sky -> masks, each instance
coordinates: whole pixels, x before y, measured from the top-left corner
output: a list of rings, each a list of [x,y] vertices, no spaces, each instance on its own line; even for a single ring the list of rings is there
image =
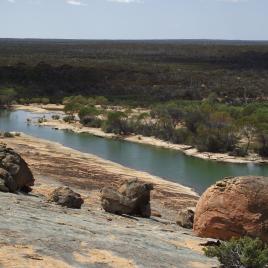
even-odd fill
[[[268,0],[0,0],[0,38],[48,38],[81,39],[220,39],[243,40],[268,40]]]

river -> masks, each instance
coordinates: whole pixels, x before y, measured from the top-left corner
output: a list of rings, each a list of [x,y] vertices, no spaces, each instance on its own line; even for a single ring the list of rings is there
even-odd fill
[[[133,143],[125,141],[98,137],[87,134],[79,134],[68,131],[56,130],[49,127],[44,127],[26,123],[27,118],[39,117],[42,115],[24,111],[12,111],[0,110],[0,131],[12,131],[23,132],[32,136],[60,143],[67,147],[73,148],[82,152],[93,154],[103,158],[137,170],[144,171],[171,181],[179,183],[188,186],[201,193],[208,187],[220,179],[227,176],[255,175],[268,176],[268,165],[223,163],[186,156],[181,152],[169,149],[158,148],[153,146]],[[49,117],[53,113],[47,113],[46,116]]]

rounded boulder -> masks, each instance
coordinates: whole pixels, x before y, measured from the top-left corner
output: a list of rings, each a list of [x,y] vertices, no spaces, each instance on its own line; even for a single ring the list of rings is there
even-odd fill
[[[209,188],[207,190],[201,197],[196,208],[194,220],[194,232],[199,236],[224,240],[228,240],[234,237],[240,237],[245,236],[258,237],[268,243],[268,177],[245,176],[247,177],[231,177],[218,182]]]

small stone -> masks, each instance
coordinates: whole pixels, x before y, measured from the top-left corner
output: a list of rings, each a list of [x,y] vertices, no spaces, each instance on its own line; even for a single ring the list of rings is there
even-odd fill
[[[189,208],[188,208],[180,211],[177,218],[176,223],[180,226],[187,229],[192,229],[193,227],[194,217],[194,213],[193,209]]]
[[[84,200],[82,198],[80,194],[75,192],[68,187],[60,187],[56,189],[49,195],[48,200],[50,202],[54,202],[64,207],[71,208],[80,209],[82,204],[84,203]]]

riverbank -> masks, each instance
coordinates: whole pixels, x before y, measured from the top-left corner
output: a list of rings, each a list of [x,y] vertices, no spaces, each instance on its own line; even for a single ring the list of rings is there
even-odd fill
[[[190,189],[175,183],[169,182],[146,173],[133,170],[95,156],[67,148],[57,143],[44,140],[23,134],[13,138],[4,138],[0,140],[18,152],[26,160],[36,179],[31,195],[17,195],[0,193],[1,208],[2,212],[0,216],[0,235],[1,239],[0,262],[0,267],[56,267],[60,268],[79,267],[116,267],[120,268],[155,267],[201,268],[217,266],[217,262],[204,256],[201,244],[207,241],[193,235],[192,231],[184,229],[175,224],[175,220],[180,209],[195,206],[199,196]],[[143,181],[150,182],[154,184],[151,200],[153,215],[150,219],[145,219],[133,217],[124,217],[107,213],[101,209],[100,192],[103,187],[109,185],[117,185],[124,179],[138,178]],[[63,185],[68,186],[81,194],[85,201],[81,210],[67,209],[47,202],[46,198],[55,188]]]
[[[38,124],[51,127],[55,129],[72,131],[76,133],[87,133],[96,136],[104,138],[112,138],[121,139],[127,141],[169,149],[180,151],[189,156],[200,158],[205,160],[209,160],[228,163],[247,164],[245,163],[264,164],[268,164],[268,159],[260,157],[256,154],[251,154],[245,157],[230,156],[226,153],[220,153],[200,152],[195,148],[191,146],[182,144],[174,144],[152,137],[147,137],[140,135],[121,136],[110,133],[106,133],[98,128],[92,128],[84,126],[78,122],[70,123],[65,122],[62,120],[53,120],[49,118],[46,118],[46,121]],[[37,113],[45,113],[49,111],[53,111],[53,107],[57,107],[56,111],[60,111],[63,113],[63,105],[50,105],[28,105],[30,106],[18,105],[14,106],[14,110],[24,110]]]
[[[45,113],[49,111],[55,111],[65,113],[63,112],[64,108],[64,105],[56,104],[31,104],[29,105],[12,105],[12,108],[16,110],[22,110],[31,112],[36,113]]]
[[[81,187],[84,189],[102,189],[102,187],[109,185],[119,185],[122,180],[138,178],[145,182],[153,183],[155,187],[154,198],[159,204],[164,204],[171,208],[177,209],[181,208],[187,204],[187,206],[195,206],[196,202],[199,198],[198,194],[188,187],[172,182],[163,179],[145,172],[135,170],[101,158],[97,156],[81,152],[64,146],[58,143],[37,138],[21,133],[21,135],[13,138],[4,138],[0,139],[2,141],[19,152],[27,161],[32,170],[41,174],[46,174],[47,177],[53,177],[66,185],[74,187]]]

